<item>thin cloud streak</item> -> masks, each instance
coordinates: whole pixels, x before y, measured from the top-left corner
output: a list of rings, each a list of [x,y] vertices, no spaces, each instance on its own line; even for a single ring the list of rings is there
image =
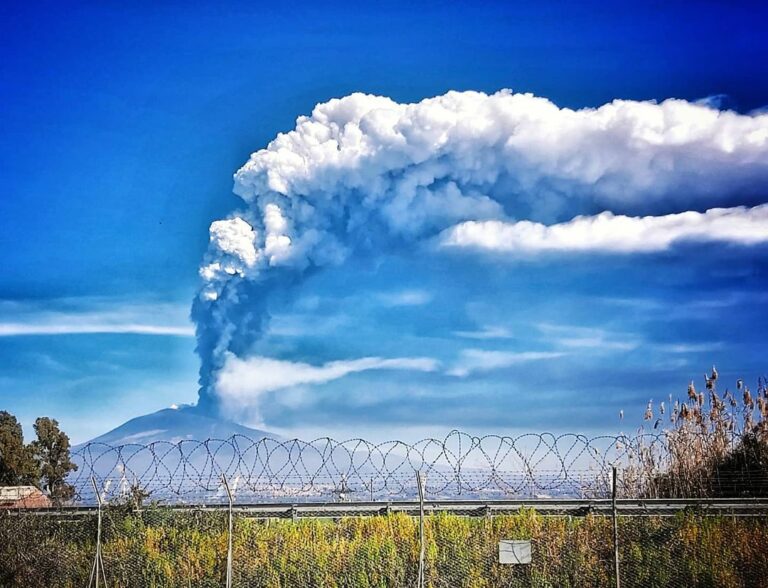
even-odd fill
[[[548,323],[540,323],[535,326],[539,331],[550,338],[553,344],[572,349],[612,351],[630,351],[635,349],[641,344],[636,336],[626,333],[617,333],[598,328],[567,325],[560,325]]]
[[[49,324],[0,323],[0,337],[27,336],[46,336],[84,334],[135,334],[161,336],[194,337],[194,327],[154,325],[146,324],[69,324],[65,323]]]
[[[157,336],[194,337],[194,328],[188,319],[188,309],[186,305],[91,297],[53,299],[43,302],[0,300],[0,337],[105,334],[135,334]]]
[[[659,344],[654,347],[658,350],[669,353],[681,354],[694,353],[704,353],[722,349],[724,345],[722,342],[706,342],[704,343],[689,343],[667,344]]]
[[[462,330],[464,331],[454,331],[453,334],[458,337],[464,338],[481,340],[502,339],[509,339],[513,337],[512,332],[507,328],[499,326],[488,326],[481,329],[472,331]]]
[[[463,378],[476,373],[494,371],[530,362],[563,357],[567,353],[558,351],[531,351],[519,352],[491,351],[479,349],[466,349],[461,352],[460,357],[454,366],[448,371],[446,375]]]
[[[432,293],[424,290],[414,289],[405,290],[390,292],[382,292],[375,294],[373,298],[381,305],[387,307],[397,307],[420,306],[426,305],[432,301],[433,297]]]

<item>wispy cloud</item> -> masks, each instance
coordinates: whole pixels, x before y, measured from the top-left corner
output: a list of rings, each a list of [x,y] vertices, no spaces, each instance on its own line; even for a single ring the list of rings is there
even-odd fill
[[[433,294],[425,290],[417,289],[408,289],[397,291],[377,293],[374,297],[381,305],[390,307],[413,306],[419,306],[427,304],[433,299]]]
[[[618,333],[599,328],[541,323],[536,325],[539,331],[550,336],[550,344],[574,350],[611,351],[631,351],[641,347],[666,354],[703,353],[723,348],[723,343],[719,341],[699,342],[688,342],[684,341],[664,343],[654,342],[629,333]]]
[[[566,352],[540,351],[512,352],[475,349],[466,349],[461,352],[459,359],[446,374],[457,377],[465,377],[477,372],[487,372],[529,362],[558,358],[564,356]]]
[[[484,340],[499,339],[508,339],[514,337],[511,331],[505,327],[501,326],[495,326],[489,325],[477,330],[467,331],[468,330],[454,331],[453,334],[459,337],[470,339]]]
[[[160,336],[194,337],[194,329],[187,317],[189,305],[183,304],[128,302],[121,299],[93,298],[32,301],[0,300],[0,337],[25,336],[46,336],[84,334],[135,334]]]
[[[707,342],[705,343],[688,343],[666,344],[658,344],[653,347],[656,349],[663,352],[678,354],[695,353],[703,353],[723,348],[723,342]]]
[[[638,347],[638,343],[631,341],[612,341],[608,340],[603,337],[598,336],[596,337],[582,337],[560,338],[558,343],[566,347],[577,348],[601,349],[608,350],[631,350]]]
[[[128,324],[96,323],[76,324],[64,322],[50,324],[0,323],[0,337],[44,335],[95,334],[132,334],[155,335],[191,337],[195,336],[193,327],[189,327],[140,324]]]
[[[269,335],[287,337],[299,337],[309,335],[317,336],[331,333],[346,326],[350,323],[350,317],[345,314],[337,313],[328,315],[319,313],[287,313],[285,314],[276,314],[271,317],[268,329]]]
[[[699,105],[702,105],[712,109],[721,110],[726,110],[732,101],[731,97],[727,94],[723,93],[719,93],[706,96],[696,100],[692,103]]]
[[[277,313],[271,316],[268,328],[269,335],[288,337],[314,336],[331,333],[349,327],[353,317],[346,312],[330,311],[331,307],[343,309],[358,309],[371,306],[388,308],[411,307],[423,306],[431,302],[433,298],[432,293],[421,289],[405,289],[401,290],[370,292],[345,296],[321,298],[317,296],[301,298],[295,306],[298,312]]]
[[[554,345],[575,349],[586,349],[628,351],[635,349],[640,345],[640,341],[633,335],[622,333],[615,333],[600,328],[563,325],[548,323],[540,323],[535,326],[539,331],[550,337]]]
[[[646,297],[628,297],[606,296],[604,297],[598,297],[594,300],[598,302],[645,312],[654,311],[667,310],[671,304],[663,300]]]
[[[717,293],[717,295],[698,295],[694,293],[687,293],[683,300],[641,297],[636,298],[628,297],[602,297],[598,301],[617,306],[627,308],[642,312],[645,318],[660,318],[666,321],[675,320],[706,319],[712,317],[714,312],[732,309],[741,306],[751,306],[768,303],[768,293],[760,291],[740,290],[731,290]]]

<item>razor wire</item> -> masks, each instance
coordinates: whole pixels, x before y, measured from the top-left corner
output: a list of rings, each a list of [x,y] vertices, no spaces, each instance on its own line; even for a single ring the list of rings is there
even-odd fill
[[[147,444],[111,445],[93,442],[73,451],[72,460],[79,468],[67,480],[76,490],[75,504],[90,505],[97,503],[91,483],[95,478],[105,501],[127,500],[138,491],[150,500],[168,504],[224,503],[227,499],[221,476],[228,480],[240,503],[255,502],[368,501],[412,499],[418,494],[414,475],[419,471],[426,481],[425,490],[427,498],[598,498],[610,496],[611,468],[617,466],[629,472],[639,456],[662,467],[669,456],[663,435],[611,436],[590,437],[577,434],[528,433],[517,436],[490,435],[479,437],[454,430],[442,439],[429,438],[411,443],[396,440],[376,443],[357,438],[339,442],[329,437],[307,441],[266,437],[255,439],[239,435],[226,439],[159,441]],[[643,477],[635,475],[621,479],[623,495],[637,496]]]

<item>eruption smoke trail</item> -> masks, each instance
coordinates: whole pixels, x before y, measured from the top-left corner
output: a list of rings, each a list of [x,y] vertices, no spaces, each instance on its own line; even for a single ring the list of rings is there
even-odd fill
[[[210,245],[200,270],[203,284],[193,306],[200,358],[200,407],[217,409],[216,377],[230,358],[244,358],[265,329],[269,296],[301,282],[307,273],[340,264],[354,255],[380,254],[413,248],[468,221],[495,221],[509,223],[522,219],[544,223],[561,222],[577,215],[610,211],[621,215],[664,214],[693,209],[765,202],[753,189],[768,179],[768,115],[743,115],[681,100],[667,100],[661,103],[616,100],[597,109],[569,110],[532,95],[503,91],[490,95],[474,92],[452,92],[414,104],[400,104],[384,97],[355,94],[316,106],[311,115],[298,118],[295,130],[279,135],[264,149],[258,150],[236,174],[234,192],[243,199],[244,208],[210,226]]]

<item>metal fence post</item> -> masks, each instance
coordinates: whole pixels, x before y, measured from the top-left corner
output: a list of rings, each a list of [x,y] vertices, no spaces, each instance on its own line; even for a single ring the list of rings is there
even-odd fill
[[[226,475],[222,474],[222,482],[227,493],[228,499],[228,546],[226,572],[226,588],[232,588],[232,575],[233,553],[233,496],[230,487],[226,478]]]
[[[417,588],[424,588],[425,574],[425,549],[424,526],[424,481],[420,471],[416,471],[416,475],[418,488],[419,502],[419,540],[420,544],[419,563],[417,584]]]
[[[103,579],[104,588],[106,588],[107,584],[101,549],[102,512],[102,499],[95,477],[92,475],[91,480],[97,502],[97,526],[96,551],[88,585],[88,588],[92,586],[96,588],[100,588],[100,580]]]
[[[618,525],[617,518],[617,470],[616,466],[612,466],[612,508],[613,530],[614,556],[614,564],[615,586],[616,588],[620,588],[619,547]]]

